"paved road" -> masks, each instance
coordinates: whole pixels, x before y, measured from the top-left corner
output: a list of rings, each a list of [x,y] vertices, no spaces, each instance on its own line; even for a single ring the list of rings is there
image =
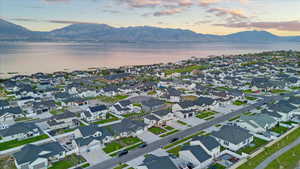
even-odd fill
[[[270,163],[276,159],[281,155],[294,147],[300,144],[300,138],[298,138],[298,139],[294,141],[294,142],[283,148],[278,151],[269,157],[265,160],[259,165],[254,169],[263,169],[267,167]]]
[[[210,127],[214,125],[228,120],[236,116],[244,113],[256,108],[257,107],[261,106],[266,103],[271,103],[272,101],[279,100],[283,99],[283,97],[290,96],[296,94],[296,92],[292,93],[289,93],[282,96],[277,96],[267,97],[262,99],[258,102],[248,106],[232,112],[223,116],[218,117],[206,122],[185,130],[180,132],[173,135],[168,136],[162,139],[156,141],[150,144],[146,147],[141,149],[138,149],[131,151],[126,155],[125,156],[112,158],[96,165],[89,167],[89,169],[108,169],[113,167],[119,164],[120,163],[124,163],[131,160],[135,159],[135,158],[151,152],[166,145],[168,145],[170,140],[174,138],[183,138],[191,135],[199,131]]]

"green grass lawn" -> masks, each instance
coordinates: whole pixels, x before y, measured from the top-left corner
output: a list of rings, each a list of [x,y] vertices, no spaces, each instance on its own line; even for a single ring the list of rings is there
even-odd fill
[[[257,150],[261,147],[267,144],[269,142],[256,137],[254,137],[254,139],[252,143],[250,143],[254,145],[249,145],[245,147],[244,147],[237,152],[240,154],[242,154],[242,152],[249,154],[251,154]]]
[[[103,149],[104,152],[109,153],[113,152],[128,146],[135,144],[139,142],[142,142],[139,138],[135,137],[125,137],[127,138],[122,138],[118,140],[113,141],[105,145],[105,147]]]
[[[216,163],[207,168],[210,169],[226,169],[226,167],[220,164]]]
[[[265,169],[297,169],[295,168],[299,167],[300,161],[300,143],[299,145],[295,147],[284,153],[275,160],[270,163]]]
[[[187,126],[188,124],[182,121],[178,120],[177,121],[178,123],[182,125]]]
[[[140,112],[138,113],[130,113],[122,115],[122,116],[126,118],[138,116],[139,118],[139,116],[143,116],[149,113],[145,112]]]
[[[290,88],[293,90],[300,90],[300,86],[295,86]]]
[[[174,128],[170,126],[165,126],[164,129],[169,130],[173,130]]]
[[[129,164],[121,164],[117,166],[112,169],[122,169],[129,166],[127,165]]]
[[[96,99],[100,100],[107,103],[114,103],[122,100],[127,98],[129,96],[125,95],[118,95],[110,97],[108,96],[97,96]]]
[[[14,160],[9,156],[0,156],[0,169],[17,169],[15,165]]]
[[[6,142],[0,143],[0,151],[6,150],[9,149],[23,145],[31,143],[42,140],[49,138],[48,135],[44,134],[45,135],[42,135],[34,137],[28,139],[20,140],[14,140]]]
[[[152,127],[147,130],[156,135],[158,135],[166,132],[166,130],[158,127]]]
[[[289,130],[288,128],[277,125],[271,129],[271,131],[281,134],[283,134]]]
[[[52,110],[50,112],[52,115],[56,115],[61,114],[64,112],[60,110]]]
[[[54,163],[52,165],[49,169],[67,169],[71,167],[75,166],[82,163],[86,161],[83,157],[73,154],[72,155],[66,156],[64,159]]]
[[[255,97],[249,96],[244,97],[248,100],[253,101],[257,100],[257,98]]]
[[[115,121],[120,120],[119,118],[109,113],[107,115],[107,119],[96,121],[98,122],[94,122],[94,124],[103,124]]]
[[[237,100],[233,102],[233,105],[239,106],[247,104],[247,103],[248,102],[244,101]]]
[[[195,116],[198,118],[203,119],[207,118],[216,114],[218,112],[210,111],[204,111],[202,112],[201,112]]]
[[[178,156],[179,155],[179,151],[183,148],[182,147],[180,144],[179,146],[177,146],[167,151],[168,153]]]
[[[281,149],[294,141],[300,137],[300,128],[298,128],[292,132],[276,143],[271,146],[266,148],[265,150],[254,157],[250,159],[245,163],[236,169],[253,169],[263,161],[267,158],[273,154],[277,151]]]
[[[169,132],[168,132],[164,134],[160,135],[160,137],[165,137],[173,134],[179,131],[180,130],[174,130]]]
[[[287,91],[288,90],[280,89],[274,89],[270,91],[271,93],[275,94],[286,93]]]
[[[232,117],[234,118],[229,119],[229,121],[234,121],[240,118],[239,114],[238,116]]]
[[[196,136],[202,135],[206,133],[204,131],[200,131],[192,135],[176,141],[167,145],[168,146],[163,147],[163,149],[167,149],[179,144],[184,142]]]
[[[243,91],[244,93],[249,94],[253,93],[251,89],[248,89]]]

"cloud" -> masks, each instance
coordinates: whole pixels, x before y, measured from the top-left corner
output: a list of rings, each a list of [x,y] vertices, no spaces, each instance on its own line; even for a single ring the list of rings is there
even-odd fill
[[[221,17],[229,17],[231,19],[246,19],[248,18],[244,13],[242,10],[236,10],[221,8],[211,8],[207,10],[207,12],[212,13],[216,16]]]
[[[183,11],[183,8],[171,8],[173,9],[168,9],[156,12],[152,15],[156,16],[160,16],[171,15],[179,13]]]
[[[27,18],[9,18],[9,20],[19,21],[26,22],[45,22],[50,23],[65,24],[96,24],[98,23],[92,22],[85,22],[79,21],[63,20],[42,20]]]
[[[246,3],[250,0],[198,0],[198,4],[201,6],[208,6],[222,2],[231,1],[236,1],[242,3]]]
[[[283,31],[300,31],[300,21],[293,20],[295,21],[289,21],[267,22],[269,21],[261,22],[243,22],[233,23],[217,24],[213,24],[216,26],[220,26],[234,28],[251,28],[268,29],[273,29]]]

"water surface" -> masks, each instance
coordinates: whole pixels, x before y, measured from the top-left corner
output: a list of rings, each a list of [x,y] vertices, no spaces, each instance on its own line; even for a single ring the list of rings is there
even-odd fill
[[[0,42],[0,70],[1,76],[7,75],[8,72],[18,72],[21,74],[29,74],[39,72],[50,72],[66,70],[75,70],[86,69],[92,67],[116,67],[126,65],[135,65],[172,62],[192,57],[206,57],[210,55],[235,54],[276,50],[287,50],[291,49],[296,50],[300,50],[300,43],[291,43],[287,42],[283,43],[261,43],[257,44],[253,43],[71,43],[37,42]]]

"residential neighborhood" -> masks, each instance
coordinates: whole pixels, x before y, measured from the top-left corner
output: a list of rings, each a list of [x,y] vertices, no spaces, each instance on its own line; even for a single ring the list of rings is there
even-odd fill
[[[285,137],[299,139],[300,109],[300,53],[295,51],[274,51],[268,52],[238,55],[220,56],[201,58],[194,57],[174,63],[157,64],[138,66],[127,66],[116,68],[98,68],[87,70],[67,72],[61,71],[50,74],[44,73],[37,73],[30,75],[17,75],[0,81],[0,169],[30,169],[73,169],[77,168],[108,169],[199,169],[251,168],[247,163],[267,147],[275,152],[282,146],[287,145],[294,141]]]

